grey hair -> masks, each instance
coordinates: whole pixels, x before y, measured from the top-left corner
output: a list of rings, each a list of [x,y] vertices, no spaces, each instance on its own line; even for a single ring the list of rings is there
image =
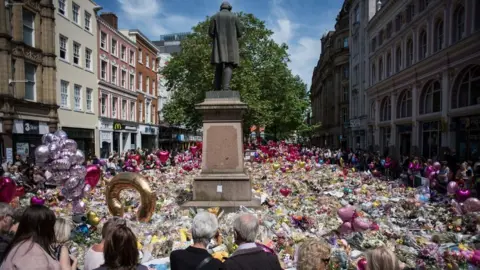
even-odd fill
[[[234,229],[237,234],[237,239],[242,240],[248,242],[255,242],[257,234],[258,234],[259,226],[259,222],[256,216],[252,214],[248,213],[242,213],[237,216],[234,221],[233,225]]]
[[[11,216],[13,216],[13,209],[10,204],[4,203],[0,203],[0,217]]]
[[[232,10],[232,6],[228,1],[224,1],[224,3],[223,1],[220,7],[220,10],[226,9],[230,11]]]
[[[62,217],[58,217],[60,218],[57,218],[54,226],[56,241],[58,243],[63,243],[67,242],[70,238],[71,233],[73,229],[73,222],[69,219]]]
[[[217,219],[215,215],[206,211],[200,212],[194,217],[191,232],[192,230],[192,237],[194,243],[201,243],[207,246],[212,238],[214,237],[218,229],[218,223]]]

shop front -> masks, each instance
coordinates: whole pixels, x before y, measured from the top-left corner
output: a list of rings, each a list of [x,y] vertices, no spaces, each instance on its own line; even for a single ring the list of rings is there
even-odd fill
[[[441,133],[442,133],[440,121],[426,121],[421,123],[421,142],[422,156],[426,158],[436,158],[439,156],[442,143],[442,138]]]
[[[140,125],[139,127],[141,135],[141,148],[144,149],[152,150],[158,148],[158,142],[159,128],[158,126],[146,125]]]
[[[88,157],[93,156],[95,153],[95,139],[94,130],[92,129],[73,128],[67,127],[62,127],[62,130],[66,132],[68,136],[68,138],[75,140],[77,143],[77,149],[82,150],[85,154]]]
[[[142,145],[136,141],[140,139],[138,135],[138,124],[131,122],[125,122],[109,120],[105,119],[101,119],[99,124],[100,140],[100,158],[107,158],[113,153],[123,153],[129,150],[137,148],[137,145]]]
[[[477,161],[480,157],[480,116],[476,115],[477,116],[470,116],[455,118],[452,120],[454,127],[450,129],[455,131],[455,144],[457,155],[460,160],[466,160]]]
[[[9,161],[18,154],[22,159],[27,160],[34,161],[34,154],[36,147],[42,144],[41,139],[43,135],[49,133],[49,128],[48,123],[31,120],[14,120],[14,123],[12,131],[13,135],[12,137],[13,145],[13,149],[5,149],[6,157]]]

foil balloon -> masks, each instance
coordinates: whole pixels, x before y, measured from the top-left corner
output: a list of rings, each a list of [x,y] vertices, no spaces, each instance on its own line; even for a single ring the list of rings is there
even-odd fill
[[[42,144],[48,144],[54,141],[54,136],[55,138],[54,134],[50,133],[48,133],[43,135],[41,140],[42,142]]]
[[[357,269],[360,270],[367,270],[367,266],[368,264],[366,259],[365,258],[361,258],[357,263]]]
[[[30,201],[31,205],[44,205],[45,203],[45,199],[35,196],[33,197],[32,197]]]
[[[272,166],[273,170],[276,171],[279,169],[281,168],[279,167],[281,167],[279,163],[274,163]]]
[[[67,189],[73,189],[77,187],[82,181],[82,179],[77,177],[70,177],[69,179],[65,181],[65,184],[64,184]]]
[[[15,197],[23,197],[25,194],[25,188],[22,186],[18,187],[16,187]]]
[[[452,195],[456,194],[457,190],[459,189],[458,184],[454,181],[452,181],[448,183],[447,188],[447,193],[450,195]]]
[[[71,151],[75,153],[77,149],[77,145],[76,141],[75,141],[71,139],[66,139],[61,142],[61,146],[63,150],[67,150]]]
[[[457,201],[462,202],[466,201],[470,196],[471,195],[471,191],[467,189],[460,189],[456,191],[456,197]]]
[[[45,162],[50,158],[49,154],[50,155],[49,147],[46,145],[39,145],[35,150],[35,159],[37,163],[41,162]]]
[[[96,226],[100,223],[100,219],[95,212],[91,211],[90,210],[87,214],[87,222],[91,225]]]
[[[54,134],[56,136],[60,138],[61,139],[67,139],[68,137],[67,133],[65,131],[61,130],[57,130]]]
[[[85,202],[82,201],[77,199],[72,202],[72,210],[74,214],[83,213],[84,213],[85,209]]]
[[[76,177],[84,178],[87,174],[87,169],[83,166],[79,165],[75,165],[71,167],[68,173],[69,173],[69,176]],[[70,177],[66,177],[64,179],[68,178]]]
[[[14,181],[14,180],[9,177],[3,177],[1,178],[0,179],[0,202],[9,203],[12,201],[15,196],[16,192],[16,185]]]
[[[363,218],[356,218],[353,220],[352,227],[355,231],[361,232],[370,229],[371,223],[367,220]]]
[[[433,166],[435,169],[436,170],[440,170],[441,168],[441,164],[438,162],[434,162]]]
[[[480,200],[476,198],[468,198],[464,203],[464,207],[463,205],[464,210],[466,213],[479,212],[480,210]]]
[[[190,147],[190,150],[193,155],[195,155],[197,153],[198,147],[197,146],[194,146]]]
[[[67,158],[61,158],[63,159],[59,159],[53,160],[50,164],[50,166],[55,170],[67,170],[70,168],[71,164],[70,160]]]
[[[281,188],[279,192],[285,197],[287,197],[291,192],[292,191],[288,188]]]
[[[299,166],[300,168],[304,168],[306,164],[304,161],[300,161],[302,162],[299,162]]]
[[[340,233],[343,234],[348,234],[353,232],[352,225],[350,222],[344,222],[339,228]]]
[[[83,152],[84,151],[78,150],[77,149],[74,156],[75,162],[72,163],[77,164],[83,164],[83,163],[85,160],[85,156]],[[102,161],[104,162],[103,159]]]
[[[100,179],[101,173],[101,169],[96,165],[88,165],[86,169],[87,172],[85,178],[85,183],[90,185],[92,188],[96,186],[98,183]]]
[[[140,222],[148,222],[151,218],[155,209],[156,203],[156,195],[152,190],[148,182],[142,175],[135,173],[120,173],[111,180],[108,183],[105,191],[108,208],[111,214],[115,216],[123,216],[125,212],[124,206],[120,200],[120,192],[126,189],[134,189],[139,193],[141,202],[137,212],[137,217]]]
[[[162,151],[158,153],[158,157],[162,163],[166,163],[168,161],[169,157],[169,152],[167,151]]]
[[[340,218],[343,222],[348,222],[352,220],[355,213],[355,208],[351,206],[347,206],[342,208],[341,208],[337,210],[337,213]]]

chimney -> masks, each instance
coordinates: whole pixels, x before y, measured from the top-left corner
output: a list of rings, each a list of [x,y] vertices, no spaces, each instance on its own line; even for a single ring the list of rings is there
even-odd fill
[[[111,26],[115,29],[118,30],[118,18],[115,13],[109,12],[105,13],[103,13],[99,16]]]

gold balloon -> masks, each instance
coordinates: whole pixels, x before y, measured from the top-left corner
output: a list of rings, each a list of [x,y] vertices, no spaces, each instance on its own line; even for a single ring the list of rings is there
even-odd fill
[[[137,213],[138,220],[142,222],[148,222],[153,214],[156,204],[156,195],[152,190],[147,180],[141,175],[137,173],[125,172],[117,175],[107,183],[105,194],[106,194],[106,199],[110,213],[115,216],[123,216],[125,211],[124,206],[120,200],[120,192],[127,189],[133,189],[140,193],[141,203]]]
[[[97,216],[94,216],[96,217],[92,217],[91,219],[88,219],[89,224],[90,224],[94,226],[96,226],[100,223],[101,219]]]

